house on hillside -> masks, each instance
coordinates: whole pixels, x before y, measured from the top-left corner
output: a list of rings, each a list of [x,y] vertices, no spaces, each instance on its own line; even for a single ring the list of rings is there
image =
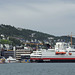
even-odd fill
[[[0,44],[0,50],[12,50],[13,48],[13,46],[8,44]]]

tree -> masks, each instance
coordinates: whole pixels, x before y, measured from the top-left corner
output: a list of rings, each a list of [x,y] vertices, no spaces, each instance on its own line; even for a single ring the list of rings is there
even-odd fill
[[[0,39],[0,43],[3,44],[11,44],[12,42],[8,40],[6,40]]]

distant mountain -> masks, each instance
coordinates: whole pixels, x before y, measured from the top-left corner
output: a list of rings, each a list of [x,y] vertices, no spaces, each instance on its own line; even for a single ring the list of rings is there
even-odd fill
[[[57,37],[59,36],[56,37],[56,36],[45,33],[39,32],[40,31],[35,31],[27,29],[19,28],[13,27],[15,26],[1,24],[0,27],[0,35],[2,35],[2,34],[6,36],[7,38],[7,36],[12,37],[21,38],[27,40],[29,40],[34,39],[32,40],[36,39],[41,41],[48,40],[52,38],[54,38],[55,42],[56,40],[61,41],[59,40],[63,41],[63,40],[67,42],[70,41],[70,37],[64,36]],[[75,43],[75,38],[73,38],[73,43]]]

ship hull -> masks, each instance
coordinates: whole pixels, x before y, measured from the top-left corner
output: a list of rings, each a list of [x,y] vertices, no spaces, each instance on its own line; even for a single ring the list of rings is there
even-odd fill
[[[75,58],[30,58],[30,61],[33,62],[45,63],[48,62],[46,63],[55,62],[75,62]]]

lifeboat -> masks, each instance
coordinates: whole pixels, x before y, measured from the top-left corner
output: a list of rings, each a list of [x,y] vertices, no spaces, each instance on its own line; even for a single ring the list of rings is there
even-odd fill
[[[69,55],[72,55],[72,53],[69,53]]]
[[[56,52],[56,54],[66,54],[66,52]]]

